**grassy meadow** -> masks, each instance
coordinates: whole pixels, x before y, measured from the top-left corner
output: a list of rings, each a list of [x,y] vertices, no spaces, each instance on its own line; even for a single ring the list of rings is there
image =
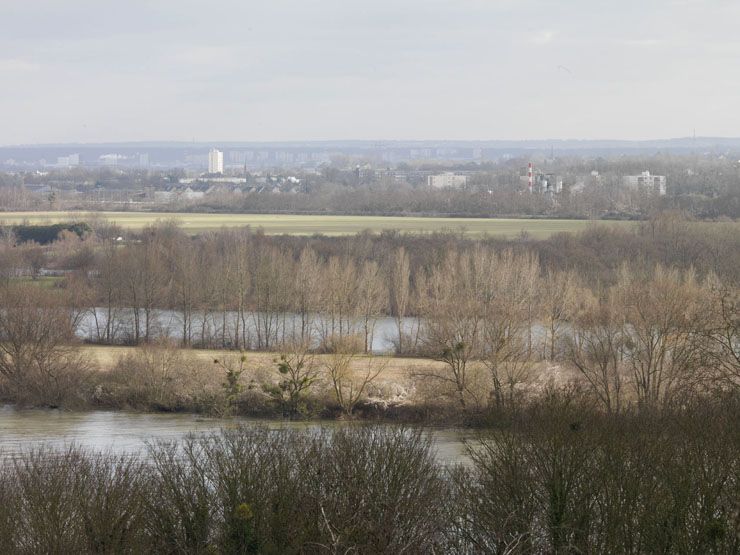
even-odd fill
[[[439,369],[443,368],[442,363],[428,359],[384,356],[357,355],[351,364],[354,371],[361,372],[369,368],[378,369],[382,368],[381,382],[402,383],[409,380],[413,374],[432,368]],[[81,350],[98,371],[109,371],[123,358],[136,352],[135,348],[126,346],[82,345]],[[182,348],[178,351],[205,370],[210,371],[217,380],[222,380],[222,370],[213,366],[213,359],[237,359],[239,352],[214,349],[196,349]],[[277,371],[277,361],[281,353],[273,352],[250,351],[246,353],[245,378],[254,377],[255,373],[263,372],[277,379],[279,375]],[[321,365],[331,358],[327,355],[314,355],[315,364]]]
[[[195,233],[227,227],[249,226],[262,229],[267,234],[277,235],[281,234],[302,235],[322,234],[331,236],[353,234],[366,230],[377,232],[385,230],[398,230],[403,232],[420,233],[447,230],[462,232],[472,236],[515,236],[524,231],[535,238],[546,238],[555,233],[580,231],[592,224],[589,220],[535,219],[503,219],[424,217],[305,215],[238,214],[139,212],[90,212],[40,211],[36,212],[0,212],[0,225],[37,224],[49,224],[71,221],[86,221],[101,218],[128,229],[139,229],[159,221],[175,220],[188,232]],[[603,222],[608,225],[631,226],[633,222]]]
[[[422,377],[430,373],[441,376],[445,370],[445,364],[433,359],[398,356],[356,355],[350,365],[354,378],[360,379],[368,370],[381,371],[375,384],[383,389],[396,391],[400,390],[415,391],[414,401],[418,401],[426,394],[437,394],[439,384],[430,382]],[[223,369],[214,366],[213,359],[237,361],[240,352],[209,349],[176,348],[184,359],[193,363],[200,369],[199,375],[219,388],[223,380]],[[98,372],[108,372],[127,356],[137,353],[136,347],[120,346],[90,345],[82,345],[80,350]],[[277,362],[280,356],[279,352],[250,351],[245,353],[246,357],[244,368],[245,374],[243,378],[245,382],[259,377],[277,382],[281,377],[277,370]],[[534,390],[540,390],[548,384],[564,385],[578,378],[577,374],[565,366],[548,364],[543,362],[533,364],[530,374],[530,387]],[[312,357],[315,364],[320,367],[331,361],[332,355],[317,354]],[[486,370],[478,365],[475,370],[479,379],[488,374]]]

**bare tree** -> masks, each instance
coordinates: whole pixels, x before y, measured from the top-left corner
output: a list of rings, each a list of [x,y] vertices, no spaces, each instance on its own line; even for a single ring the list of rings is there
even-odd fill
[[[358,300],[356,287],[358,279],[356,266],[353,260],[348,258],[331,257],[324,269],[324,282],[322,290],[322,304],[326,314],[326,319],[322,327],[322,338],[325,343],[329,342],[336,337],[342,338],[346,335],[354,333],[354,317],[356,313],[355,306]]]
[[[482,302],[483,314],[483,323],[481,335],[481,354],[483,362],[489,371],[493,388],[491,398],[500,407],[506,400],[511,401],[516,387],[528,377],[532,352],[529,348],[531,299],[535,295],[539,268],[536,258],[528,255],[515,256],[510,250],[500,255],[480,256],[488,259],[487,266],[484,271],[487,278]]]
[[[740,293],[737,289],[721,283],[715,276],[711,276],[707,285],[707,304],[705,308],[706,320],[704,327],[704,333],[708,341],[706,352],[707,356],[719,370],[724,382],[734,387],[740,387]]]
[[[358,314],[362,321],[364,340],[364,352],[367,353],[371,350],[374,336],[375,322],[385,307],[388,296],[388,292],[377,263],[373,261],[366,261],[360,270],[359,281],[356,293],[356,306]]]
[[[625,339],[623,323],[619,315],[617,302],[612,298],[605,299],[593,299],[585,309],[574,319],[572,336],[568,343],[568,359],[586,380],[594,393],[599,399],[608,413],[619,413],[622,408],[622,393],[623,379],[621,365],[621,360]]]
[[[430,357],[444,363],[447,372],[428,375],[444,381],[454,386],[456,399],[462,409],[468,410],[468,397],[475,396],[469,388],[469,364],[479,356],[480,338],[483,320],[480,306],[479,285],[474,266],[475,257],[466,252],[460,254],[450,253],[440,266],[433,269],[431,276],[426,280],[427,288],[427,299],[424,316],[423,342]]]
[[[332,352],[327,357],[325,364],[326,373],[331,384],[335,399],[346,417],[352,417],[355,408],[365,395],[368,389],[381,374],[385,368],[386,363],[376,364],[372,358],[364,357],[364,365],[361,369],[356,368],[359,361],[353,342],[350,338],[332,342]]]
[[[258,244],[252,252],[252,260],[250,264],[252,292],[252,297],[254,305],[253,316],[257,338],[257,347],[263,349],[269,349],[279,343],[281,329],[285,331],[285,312],[289,305],[291,284],[293,273],[292,258],[288,256],[284,250],[264,244]]]
[[[88,363],[73,345],[74,331],[72,315],[58,296],[33,285],[18,285],[5,288],[0,291],[0,374],[6,381],[17,400],[57,406],[73,397],[77,397],[84,393],[83,383],[89,368]]]
[[[94,304],[90,309],[95,323],[97,339],[106,343],[112,343],[116,339],[123,296],[121,261],[117,245],[112,241],[105,241],[100,250],[98,268],[98,277],[97,281],[103,314],[99,314],[98,308]],[[103,322],[99,321],[102,316]]]
[[[404,333],[403,326],[403,322],[408,305],[410,294],[410,263],[408,255],[403,247],[399,247],[393,254],[390,261],[388,271],[390,308],[392,313],[396,319],[398,334],[398,352],[403,354],[404,350],[403,339]]]
[[[556,271],[550,268],[545,273],[539,289],[539,306],[547,328],[546,347],[546,356],[550,361],[554,361],[556,357],[556,348],[560,330],[563,324],[569,320],[575,312],[580,289],[577,280],[575,273],[568,271]]]
[[[143,238],[140,244],[130,246],[120,254],[121,258],[120,267],[122,284],[124,289],[126,308],[132,310],[134,322],[134,342],[138,344],[142,339],[148,343],[152,338],[152,329],[154,325],[154,316],[157,305],[163,301],[167,278],[163,271],[163,253],[156,239],[156,230],[147,227],[142,234]],[[145,319],[141,321],[142,311]]]
[[[235,344],[235,348],[249,348],[249,339],[247,331],[247,312],[249,304],[250,286],[249,260],[250,240],[248,230],[243,230],[236,235],[234,242],[231,263],[233,267],[234,292],[236,300],[236,309],[234,330]]]
[[[680,393],[695,385],[701,366],[701,338],[696,325],[701,306],[700,290],[692,272],[683,275],[677,270],[669,270],[659,266],[648,276],[632,272],[625,266],[621,271],[616,290],[625,323],[626,338],[624,344],[625,357],[632,374],[632,383],[640,406],[653,407],[670,403]]]
[[[321,265],[315,250],[307,246],[301,252],[297,266],[294,284],[295,306],[300,319],[300,331],[299,338],[301,342],[310,342],[313,325],[313,315],[318,309],[320,295]]]
[[[21,249],[21,259],[26,267],[30,270],[31,275],[34,280],[38,279],[40,273],[46,262],[46,254],[43,247],[34,243],[25,243]]]
[[[173,303],[178,309],[182,324],[182,343],[187,346],[191,344],[192,338],[193,316],[196,309],[200,292],[199,267],[197,261],[198,249],[192,244],[192,240],[180,232],[171,243],[167,252],[168,259],[167,270],[172,277],[172,284],[171,291]]]
[[[316,364],[315,357],[310,352],[306,343],[296,343],[284,348],[276,362],[280,378],[277,384],[264,384],[263,389],[274,399],[278,401],[283,408],[285,416],[292,418],[299,416],[304,409],[303,404],[306,396],[320,378],[320,367]]]

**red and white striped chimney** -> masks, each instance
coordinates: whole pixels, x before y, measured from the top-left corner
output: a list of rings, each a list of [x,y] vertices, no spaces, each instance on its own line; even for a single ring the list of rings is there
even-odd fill
[[[529,193],[533,193],[533,171],[532,164],[533,163],[529,162],[528,167],[528,189]]]

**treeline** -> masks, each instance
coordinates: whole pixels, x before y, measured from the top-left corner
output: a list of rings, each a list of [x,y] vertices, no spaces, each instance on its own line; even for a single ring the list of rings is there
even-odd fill
[[[643,274],[624,265],[615,284],[592,290],[581,285],[576,274],[546,270],[543,275],[532,257],[490,253],[483,249],[449,254],[440,267],[416,280],[421,318],[419,349],[422,354],[445,363],[443,373],[430,376],[451,383],[461,410],[488,408],[514,403],[523,386],[530,380],[533,361],[541,360],[572,366],[607,412],[620,412],[629,403],[642,407],[669,406],[695,394],[727,387],[736,388],[740,382],[739,319],[738,289],[729,289],[713,276],[698,281],[694,273],[660,267]],[[487,374],[482,388],[479,373]],[[540,339],[534,337],[539,325]]]
[[[86,223],[57,223],[59,224],[39,225],[20,225],[12,226],[9,231],[13,235],[15,239],[21,242],[32,242],[41,245],[46,245],[58,240],[63,232],[75,233],[79,238],[90,232],[91,228]]]
[[[375,172],[356,169],[368,163],[377,169],[386,165],[379,160],[359,159],[338,159],[314,172],[304,172],[298,169],[273,168],[264,172],[276,175],[297,175],[301,181],[300,188],[283,188],[283,194],[259,193],[211,195],[195,201],[179,201],[165,206],[166,210],[183,211],[389,215],[451,215],[469,217],[544,216],[561,218],[645,219],[658,210],[681,209],[697,218],[712,220],[740,217],[740,168],[734,156],[655,155],[596,158],[568,157],[500,160],[496,162],[467,163],[437,162],[398,164],[394,170]],[[0,207],[7,210],[62,209],[80,210],[119,209],[129,201],[141,207],[161,210],[163,205],[153,202],[150,191],[167,189],[186,176],[184,170],[150,171],[135,169],[97,169],[71,168],[44,173],[0,174]],[[522,194],[525,188],[521,179],[530,160],[538,169],[562,177],[564,191],[556,196]],[[667,195],[663,197],[624,187],[624,175],[636,175],[645,170],[667,177]],[[434,173],[464,171],[469,177],[465,190],[428,190],[424,174],[413,176],[416,170]],[[46,184],[54,186],[55,195],[31,193],[24,185]],[[239,170],[234,176],[244,177]]]
[[[681,209],[697,218],[711,220],[740,217],[740,192],[737,188],[710,196],[686,193],[661,197],[644,191],[635,191],[624,188],[620,180],[587,184],[583,190],[561,193],[555,199],[543,194],[522,194],[522,186],[517,177],[515,185],[499,185],[478,175],[470,183],[479,183],[464,190],[430,190],[425,187],[400,186],[396,184],[351,188],[328,185],[316,188],[314,192],[283,194],[247,193],[236,198],[232,195],[213,195],[201,200],[185,202],[170,208],[177,211],[210,212],[365,215],[402,216],[505,217],[525,216],[582,219],[588,218],[607,219],[645,219],[658,210]]]
[[[740,471],[737,399],[694,406],[685,412],[605,417],[574,396],[552,396],[524,411],[511,415],[468,445],[469,465],[441,466],[431,438],[417,429],[352,425],[327,432],[243,428],[151,446],[143,457],[94,453],[72,448],[63,451],[37,450],[5,459],[0,469],[0,542],[5,553],[450,553],[737,553],[740,548]]]
[[[734,224],[700,224],[665,215],[631,232],[599,227],[581,234],[561,234],[544,241],[487,239],[475,240],[452,233],[413,236],[390,233],[334,238],[268,237],[247,229],[213,232],[191,238],[174,225],[165,224],[149,228],[128,242],[116,241],[117,235],[80,242],[70,235],[47,252],[35,246],[9,247],[2,251],[4,273],[9,279],[27,266],[31,275],[37,275],[45,262],[64,274],[69,303],[89,315],[89,340],[108,343],[141,343],[172,332],[172,325],[163,330],[159,310],[176,310],[177,334],[185,345],[269,349],[287,341],[327,341],[334,336],[361,335],[365,351],[372,345],[377,318],[391,316],[397,320],[397,351],[406,353],[412,345],[403,335],[419,325],[408,318],[421,318],[429,308],[427,282],[438,280],[440,271],[453,278],[462,271],[461,260],[449,257],[466,254],[479,261],[486,257],[489,286],[504,294],[497,273],[528,264],[533,273],[527,293],[530,326],[547,319],[546,308],[554,287],[567,280],[570,297],[582,297],[587,292],[594,294],[620,280],[626,263],[628,272],[649,276],[658,265],[695,273],[701,282],[713,279],[732,289],[738,280],[740,264],[740,237]],[[574,308],[562,320],[569,320]]]
[[[722,218],[737,219],[740,215],[740,170],[735,160],[722,158],[712,159],[693,156],[658,156],[649,157],[581,158],[576,157],[533,161],[538,169],[563,179],[564,191],[556,196],[522,194],[525,188],[520,176],[525,175],[528,159],[513,159],[495,164],[400,164],[397,168],[397,176],[418,169],[439,173],[446,171],[466,171],[469,184],[462,190],[429,190],[423,178],[409,178],[414,184],[407,183],[393,175],[376,178],[356,172],[354,163],[343,165],[344,169],[330,166],[324,167],[320,175],[302,175],[302,190],[296,194],[248,194],[236,199],[232,196],[215,196],[173,207],[177,210],[232,212],[393,215],[442,215],[468,217],[542,216],[565,218],[644,219],[657,211],[671,209],[683,210],[697,218],[714,220]],[[661,196],[625,187],[623,176],[640,174],[644,170],[667,177],[667,196]]]
[[[635,233],[634,245],[647,244],[644,234],[652,234],[666,265],[638,250],[600,256],[610,264],[603,280],[569,266],[568,252],[595,240],[607,247],[630,235],[612,230],[597,230],[578,236],[507,246],[444,235],[421,237],[364,234],[342,239],[268,237],[245,230],[226,230],[192,238],[172,224],[149,228],[134,242],[107,240],[90,244],[71,238],[72,246],[58,251],[79,264],[61,282],[63,287],[44,291],[9,277],[0,292],[3,373],[12,385],[15,376],[40,375],[38,389],[49,388],[48,379],[67,376],[64,350],[85,322],[85,339],[102,343],[146,344],[174,338],[183,346],[299,352],[369,352],[381,318],[392,321],[390,334],[396,354],[418,356],[438,362],[419,374],[419,380],[440,384],[439,398],[470,414],[516,403],[547,366],[571,369],[610,413],[635,405],[646,407],[669,406],[697,394],[738,387],[740,380],[740,309],[735,267],[726,267],[713,257],[685,260],[684,247],[690,244],[730,259],[739,255],[736,235],[664,221],[652,223]],[[543,263],[543,246],[564,245],[559,257]]]

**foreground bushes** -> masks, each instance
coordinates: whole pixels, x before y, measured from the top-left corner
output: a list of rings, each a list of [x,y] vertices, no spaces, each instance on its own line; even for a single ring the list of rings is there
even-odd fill
[[[0,473],[0,542],[7,553],[687,553],[736,553],[740,548],[738,504],[740,497],[740,434],[736,425],[740,412],[736,399],[675,414],[601,417],[576,400],[558,396],[506,418],[469,445],[472,464],[451,468],[438,465],[429,436],[420,431],[394,427],[348,426],[327,432],[242,428],[151,447],[147,458],[91,454],[73,448],[63,452],[37,451],[7,462]]]
[[[457,478],[459,499],[469,524],[461,530],[476,551],[542,553],[736,553],[740,547],[740,429],[740,406],[735,398],[714,405],[700,404],[679,412],[646,413],[617,416],[595,413],[572,399],[562,396],[551,396],[517,416],[510,424],[490,433],[486,440],[472,447],[473,469]]]
[[[152,447],[147,461],[86,453],[73,449],[58,453],[44,450],[30,453],[5,466],[0,482],[0,543],[11,553],[140,553],[221,553],[374,552],[428,552],[443,543],[450,486],[436,464],[428,436],[398,428],[355,427],[338,430],[334,434],[244,428]]]

